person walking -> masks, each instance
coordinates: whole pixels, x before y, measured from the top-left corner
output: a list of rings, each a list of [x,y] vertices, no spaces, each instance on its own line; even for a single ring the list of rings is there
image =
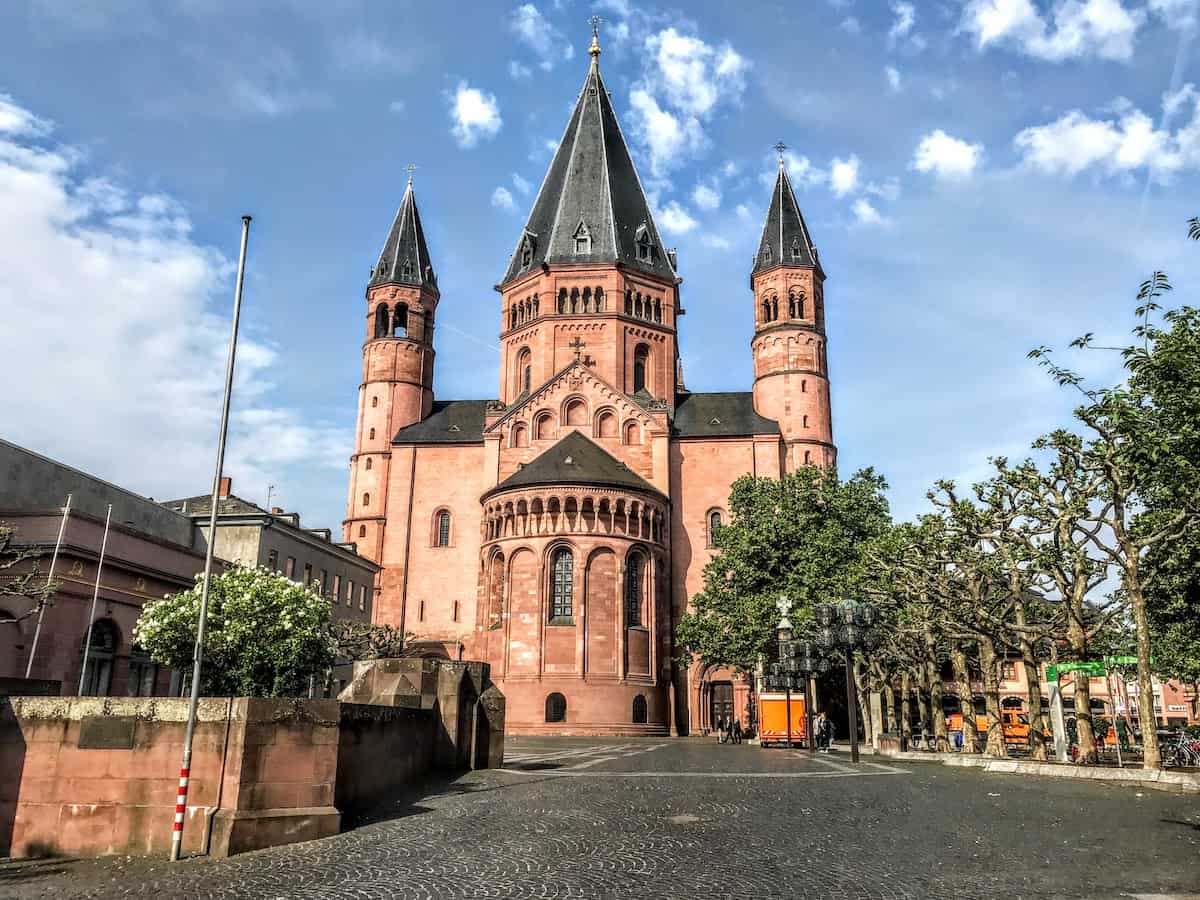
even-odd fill
[[[726,725],[724,715],[717,718],[716,727],[716,732],[718,740],[718,743],[725,743],[725,731]]]
[[[735,718],[733,722],[732,733],[733,742],[736,744],[742,743],[743,733],[740,718]]]

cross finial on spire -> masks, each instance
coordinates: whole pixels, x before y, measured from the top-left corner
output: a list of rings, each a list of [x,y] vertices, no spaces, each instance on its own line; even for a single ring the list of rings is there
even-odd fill
[[[577,335],[574,340],[568,344],[569,347],[574,350],[575,358],[576,360],[580,360],[582,349],[587,345]]]
[[[784,167],[784,154],[788,146],[781,141],[774,145],[773,149],[775,149],[779,157],[779,163],[780,167]]]
[[[588,21],[592,28],[592,41],[588,52],[594,59],[598,58],[601,53],[601,49],[598,40],[598,28],[603,20],[600,16],[593,15]]]
[[[408,185],[412,186],[413,182],[413,174],[417,168],[416,164],[409,163],[406,168],[408,172]]]

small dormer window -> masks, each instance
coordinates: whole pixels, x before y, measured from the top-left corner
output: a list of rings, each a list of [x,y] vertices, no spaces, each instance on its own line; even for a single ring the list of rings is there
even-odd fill
[[[657,255],[652,245],[646,224],[643,222],[638,228],[635,234],[635,241],[637,257],[640,260],[646,261]]]
[[[769,246],[764,249],[763,255],[763,262],[768,264],[772,262],[772,253]]]
[[[534,241],[530,234],[526,233],[523,237],[520,248],[521,269],[529,268],[533,262],[535,247]]]
[[[412,277],[412,266],[411,261],[405,260],[402,267],[402,276],[407,277]]]
[[[802,254],[800,245],[798,239],[794,240],[791,249],[791,254],[793,259],[800,259]]]
[[[574,252],[578,255],[588,255],[591,251],[591,238],[590,233],[585,223],[581,221],[574,233]]]

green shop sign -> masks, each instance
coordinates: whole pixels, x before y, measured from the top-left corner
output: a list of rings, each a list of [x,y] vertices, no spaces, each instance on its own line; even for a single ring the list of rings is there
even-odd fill
[[[1107,656],[1101,661],[1093,661],[1073,662],[1047,666],[1047,681],[1057,682],[1060,675],[1072,672],[1084,672],[1089,677],[1104,677],[1109,669],[1136,665],[1138,659],[1134,656]]]

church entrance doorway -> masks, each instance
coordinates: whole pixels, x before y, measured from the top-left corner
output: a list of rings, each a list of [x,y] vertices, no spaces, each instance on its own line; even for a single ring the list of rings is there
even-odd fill
[[[723,719],[727,721],[731,718],[734,712],[733,702],[734,698],[732,681],[722,681],[711,683],[711,693],[710,722],[713,728]]]

